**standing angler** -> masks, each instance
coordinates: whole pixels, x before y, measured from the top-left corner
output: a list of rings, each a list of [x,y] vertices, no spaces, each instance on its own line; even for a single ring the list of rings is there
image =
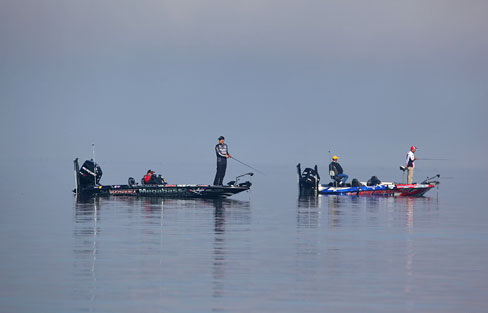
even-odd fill
[[[407,180],[407,184],[412,184],[413,180],[413,175],[415,164],[414,166],[414,161],[418,159],[414,156],[415,151],[416,153],[416,148],[415,146],[411,146],[410,150],[407,154],[406,159],[406,165],[408,172]]]
[[[222,135],[218,138],[219,142],[220,143],[216,145],[215,148],[217,159],[217,170],[213,185],[223,185],[223,180],[225,175],[227,163],[227,158],[230,158],[231,156],[228,152],[228,148],[227,144],[224,143],[225,139]]]

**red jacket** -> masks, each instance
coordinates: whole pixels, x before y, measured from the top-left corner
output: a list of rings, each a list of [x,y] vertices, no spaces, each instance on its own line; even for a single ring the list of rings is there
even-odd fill
[[[146,174],[144,177],[144,182],[147,183],[151,180],[152,176],[152,174]]]

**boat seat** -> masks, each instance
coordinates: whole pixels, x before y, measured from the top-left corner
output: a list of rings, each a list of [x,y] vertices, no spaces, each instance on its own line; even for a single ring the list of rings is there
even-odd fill
[[[330,171],[329,174],[332,180],[332,183],[334,187],[339,187],[341,185],[342,177],[339,177],[334,175],[335,173],[334,171]]]

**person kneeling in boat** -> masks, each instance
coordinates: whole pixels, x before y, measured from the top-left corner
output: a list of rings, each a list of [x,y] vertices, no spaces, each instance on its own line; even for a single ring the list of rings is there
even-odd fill
[[[332,179],[333,179],[342,185],[346,185],[345,184],[348,178],[348,175],[344,174],[341,166],[337,161],[339,158],[337,156],[333,156],[332,161],[329,165],[329,172]]]
[[[166,184],[166,179],[162,177],[160,176],[162,175],[156,175],[155,172],[150,169],[149,169],[143,179],[143,184],[152,185],[159,185]]]

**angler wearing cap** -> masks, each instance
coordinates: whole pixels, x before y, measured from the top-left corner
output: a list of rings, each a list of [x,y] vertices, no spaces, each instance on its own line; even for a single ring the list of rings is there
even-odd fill
[[[223,180],[225,175],[227,163],[227,159],[231,157],[231,156],[228,152],[228,147],[226,143],[225,145],[225,137],[221,136],[218,138],[219,142],[215,147],[216,154],[217,158],[217,170],[213,185],[223,185]]]
[[[160,185],[165,184],[167,183],[165,178],[164,178],[160,175],[156,175],[155,172],[150,169],[149,169],[146,174],[143,178],[143,184],[150,185],[154,184],[155,185]]]
[[[152,176],[155,172],[150,169],[149,169],[143,179],[144,179],[144,183],[147,184],[152,184]]]
[[[340,181],[342,185],[346,185],[345,184],[348,178],[348,175],[344,174],[341,165],[336,161],[340,158],[336,156],[332,156],[332,161],[329,165],[329,172],[331,177],[335,180]]]
[[[411,146],[410,150],[407,154],[406,159],[406,165],[408,172],[407,180],[407,184],[412,184],[413,180],[413,175],[415,164],[414,166],[414,161],[418,159],[414,156],[414,154],[417,149],[415,146]]]

